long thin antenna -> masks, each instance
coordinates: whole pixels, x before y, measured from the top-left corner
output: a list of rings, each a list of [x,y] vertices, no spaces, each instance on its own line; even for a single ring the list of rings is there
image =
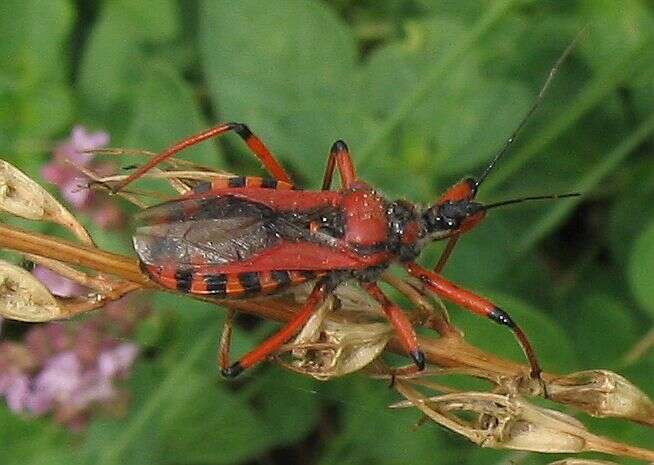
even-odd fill
[[[586,31],[586,26],[580,30],[572,41],[557,60],[551,69],[547,78],[532,105],[517,127],[506,141],[502,149],[498,152],[480,175],[475,181],[475,193],[479,186],[483,183],[496,164],[500,159],[508,150],[513,143],[519,133],[525,125],[531,116],[540,105],[551,83],[558,72],[562,64],[571,53]]]
[[[556,194],[539,196],[535,196],[519,198],[507,200],[485,205],[481,206],[483,210],[487,210],[507,205],[520,203],[528,201],[545,200],[554,200],[580,196],[580,193],[567,193],[565,194]]]

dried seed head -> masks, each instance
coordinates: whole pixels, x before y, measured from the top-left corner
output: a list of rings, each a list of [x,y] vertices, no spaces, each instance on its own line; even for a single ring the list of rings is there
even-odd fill
[[[51,196],[46,190],[19,170],[4,160],[0,160],[0,209],[23,218],[41,221],[52,221],[69,229],[83,242],[89,245],[93,244],[89,235],[73,215]]]
[[[0,316],[10,319],[31,322],[40,322],[58,319],[66,317],[66,313],[44,285],[30,273],[24,269],[7,262],[0,260]]]
[[[289,368],[321,380],[325,380],[344,375],[359,370],[367,365],[380,355],[393,333],[389,323],[376,321],[381,310],[374,303],[366,302],[362,305],[361,298],[354,299],[359,293],[351,294],[350,286],[341,286],[314,314],[293,342],[284,348],[292,353],[293,359],[290,363],[281,362]],[[338,306],[337,315],[332,312]]]
[[[596,417],[615,417],[624,418],[647,424],[654,424],[654,404],[644,393],[625,378],[613,372],[605,370],[590,370],[571,374],[554,380],[547,386],[551,399],[565,404],[571,405]]]
[[[608,461],[598,460],[573,459],[572,459],[565,459],[554,462],[547,465],[618,465],[617,463]]]
[[[524,450],[537,452],[560,453],[569,453],[587,450],[584,436],[585,430],[582,424],[575,419],[559,412],[534,406],[518,397],[479,392],[462,392],[421,399],[409,398],[410,402],[401,402],[391,407],[419,406],[423,412],[436,421],[464,436],[483,447]],[[474,414],[471,421],[470,413]],[[436,413],[435,417],[429,411]]]
[[[416,407],[428,417],[483,447],[521,450],[548,453],[572,453],[594,451],[654,461],[654,452],[620,443],[592,434],[577,419],[560,412],[532,405],[519,396],[509,396],[480,392],[468,392],[454,393],[431,397],[425,397],[402,380],[397,380],[396,389],[409,400],[393,404],[394,408]]]

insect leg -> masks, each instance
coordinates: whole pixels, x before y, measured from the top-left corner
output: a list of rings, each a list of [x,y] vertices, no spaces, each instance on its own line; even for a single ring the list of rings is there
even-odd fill
[[[430,291],[478,315],[487,317],[499,324],[507,326],[513,331],[521,346],[531,366],[531,377],[540,380],[541,368],[534,351],[526,335],[522,330],[512,319],[509,314],[490,301],[467,290],[457,286],[436,273],[425,269],[413,262],[405,263],[406,270],[412,275],[420,279]]]
[[[229,355],[231,343],[231,339],[234,320],[236,314],[235,310],[229,309],[226,320],[223,327],[223,331],[220,339],[218,355],[219,355],[219,365],[221,370],[225,370],[229,365]]]
[[[347,188],[356,180],[356,173],[352,158],[348,148],[345,142],[340,139],[333,144],[331,148],[323,181],[322,190],[329,190],[331,186],[334,170],[337,165],[340,174],[342,187]]]
[[[220,136],[230,131],[234,131],[244,140],[247,145],[262,163],[268,172],[277,180],[293,184],[290,177],[275,157],[257,136],[255,136],[245,124],[232,122],[220,124],[197,134],[188,137],[179,141],[158,154],[148,162],[125,179],[117,183],[112,190],[114,193],[119,191],[127,185],[141,176],[158,164],[179,152],[206,140]]]
[[[251,367],[268,357],[298,332],[303,327],[319,305],[323,302],[329,292],[333,289],[333,285],[325,279],[321,279],[316,284],[303,306],[286,325],[258,346],[244,356],[238,361],[227,368],[222,369],[222,375],[228,378],[232,378],[240,374],[243,370]]]
[[[447,202],[465,200],[471,200],[475,198],[477,190],[476,181],[472,178],[465,178],[451,187],[441,196],[436,205],[441,205]],[[435,273],[440,273],[442,271],[459,239],[460,233],[450,237],[434,269]]]
[[[366,291],[381,305],[389,320],[394,327],[399,337],[399,339],[403,347],[411,357],[419,370],[425,369],[425,357],[423,352],[419,349],[416,334],[412,325],[405,313],[386,296],[376,283],[367,283],[362,285]]]

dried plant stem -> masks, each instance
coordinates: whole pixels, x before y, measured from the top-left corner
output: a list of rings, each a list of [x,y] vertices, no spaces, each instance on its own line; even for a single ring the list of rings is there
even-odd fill
[[[82,266],[113,275],[143,286],[150,287],[156,286],[140,271],[137,259],[122,256],[91,247],[36,233],[0,225],[0,247],[14,250],[19,252],[32,254],[70,264]]]
[[[140,269],[138,261],[134,258],[127,257],[36,233],[0,225],[0,247],[56,260],[70,264],[83,266],[106,274],[110,274],[142,287],[161,289],[148,278]],[[419,341],[429,363],[447,367],[475,368],[488,373],[492,381],[504,377],[516,377],[528,372],[528,367],[515,362],[500,358],[476,348],[454,333],[449,333],[447,337],[433,338],[421,337]],[[277,321],[288,321],[294,313],[287,297],[281,297],[277,299],[241,300],[224,301],[208,298],[203,298],[242,312]],[[388,348],[399,354],[405,354],[398,339],[392,338]],[[75,309],[74,315],[99,307],[101,303],[90,305]],[[135,289],[131,286],[121,291],[130,291]],[[554,375],[545,374],[546,380]]]

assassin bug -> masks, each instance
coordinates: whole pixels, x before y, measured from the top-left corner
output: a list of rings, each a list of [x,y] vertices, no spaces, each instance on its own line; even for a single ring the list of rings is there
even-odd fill
[[[345,280],[356,280],[367,293],[380,304],[395,329],[404,348],[420,370],[425,367],[425,357],[419,347],[414,329],[404,312],[387,297],[377,284],[382,272],[393,262],[401,264],[411,276],[418,278],[427,290],[472,312],[509,327],[514,332],[530,363],[532,377],[540,380],[541,369],[534,351],[525,334],[507,313],[489,300],[454,284],[440,274],[459,237],[479,224],[491,208],[524,201],[567,197],[575,194],[528,197],[484,205],[474,200],[481,185],[538,106],[561,64],[574,47],[578,35],[557,61],[527,114],[500,150],[477,178],[466,178],[451,187],[431,206],[423,209],[405,200],[388,201],[358,177],[347,145],[341,140],[335,142],[330,150],[321,191],[303,191],[296,188],[289,175],[261,140],[243,123],[224,123],[182,140],[166,149],[112,188],[114,194],[166,159],[191,146],[232,131],[241,137],[272,177],[268,178],[236,176],[198,183],[187,196],[146,209],[138,215],[142,224],[134,235],[135,249],[145,272],[161,286],[182,292],[225,298],[246,298],[277,293],[290,286],[314,280],[313,289],[302,306],[285,326],[234,364],[221,366],[224,377],[233,377],[266,358],[298,332],[329,293]],[[414,262],[427,243],[444,239],[449,240],[433,272]],[[338,191],[331,190],[332,178],[337,168],[342,186]]]

